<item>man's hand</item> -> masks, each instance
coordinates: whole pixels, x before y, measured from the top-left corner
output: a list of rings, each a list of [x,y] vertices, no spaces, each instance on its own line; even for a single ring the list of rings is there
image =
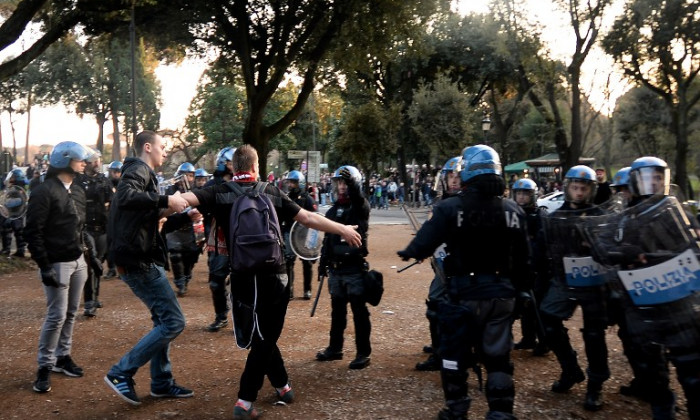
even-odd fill
[[[356,225],[342,225],[343,234],[341,232],[341,237],[351,246],[356,247],[360,247],[362,244],[361,235],[357,232],[358,226]]]
[[[348,167],[343,167],[339,172],[340,177],[344,179],[347,185],[349,186],[355,182],[351,172]]]
[[[191,221],[194,222],[202,221],[203,217],[200,212],[196,209],[193,209],[187,212],[187,213],[190,218]]]
[[[45,286],[58,288],[59,284],[57,278],[57,274],[54,268],[52,267],[45,270],[41,270],[41,276],[42,282]]]
[[[397,251],[398,256],[404,261],[408,261],[412,258],[406,250],[399,250],[401,251]]]
[[[180,196],[180,192],[176,192],[175,194],[168,196],[168,209],[175,213],[183,212],[188,206],[188,202]]]

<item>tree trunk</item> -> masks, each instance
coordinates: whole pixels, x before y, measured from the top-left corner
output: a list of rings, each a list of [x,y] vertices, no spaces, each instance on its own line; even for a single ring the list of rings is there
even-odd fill
[[[9,117],[12,136],[13,147],[12,148],[12,156],[13,162],[16,162],[16,155],[17,157],[16,148],[16,134],[14,124],[12,117],[12,113],[10,110],[9,114],[10,118]],[[13,168],[8,168],[11,169]]]
[[[570,168],[573,166],[577,165],[581,154],[582,145],[581,112],[581,92],[579,83],[580,83],[580,67],[570,67],[572,96],[571,101],[571,142],[568,149],[566,159],[563,163],[566,169]]]
[[[106,121],[106,113],[99,113],[95,115],[96,122],[98,126],[98,133],[96,141],[96,147],[98,151],[102,154],[104,154],[104,125]]]
[[[686,198],[688,194],[687,161],[688,147],[687,118],[688,113],[684,101],[681,100],[677,106],[671,108],[671,113],[672,129],[676,138],[675,174],[674,183],[678,186]]]
[[[28,93],[27,106],[27,124],[25,141],[25,145],[24,164],[25,166],[29,164],[29,146],[30,130],[30,126],[32,102],[32,93],[31,88]]]

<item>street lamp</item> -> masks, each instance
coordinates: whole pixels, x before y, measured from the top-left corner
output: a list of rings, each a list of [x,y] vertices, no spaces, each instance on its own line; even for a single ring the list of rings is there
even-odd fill
[[[491,121],[487,114],[484,114],[484,118],[482,120],[482,129],[484,136],[484,140],[485,144],[488,144],[487,134],[490,130],[491,126]]]

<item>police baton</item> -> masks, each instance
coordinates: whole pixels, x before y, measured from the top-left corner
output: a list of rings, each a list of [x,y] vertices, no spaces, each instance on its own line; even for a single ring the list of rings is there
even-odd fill
[[[421,260],[417,260],[412,263],[404,267],[397,270],[397,273],[400,273],[404,271],[413,266],[422,262]]]
[[[323,287],[324,280],[325,276],[324,276],[319,273],[318,277],[319,279],[319,283],[317,292],[312,308],[311,307],[310,317],[314,316]]]

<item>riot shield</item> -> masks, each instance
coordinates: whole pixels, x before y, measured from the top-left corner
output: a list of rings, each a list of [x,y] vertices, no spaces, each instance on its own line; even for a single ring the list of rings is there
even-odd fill
[[[656,342],[672,347],[700,346],[700,272],[698,235],[688,216],[677,199],[671,195],[650,198],[620,213],[582,220],[581,230],[597,259],[617,275],[609,276],[611,287],[620,294],[631,336],[640,342]]]
[[[289,235],[289,243],[293,252],[302,259],[311,261],[316,260],[321,257],[321,250],[323,243],[324,232],[309,228],[296,222],[292,226]]]

